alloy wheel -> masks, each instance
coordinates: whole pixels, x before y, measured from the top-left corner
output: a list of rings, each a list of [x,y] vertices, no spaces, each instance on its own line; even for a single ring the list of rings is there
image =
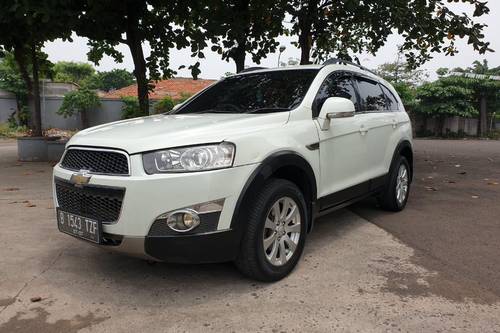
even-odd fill
[[[408,193],[408,189],[409,177],[407,167],[403,164],[401,164],[398,171],[396,186],[396,198],[399,205],[403,204],[406,198]]]
[[[263,244],[265,256],[269,263],[275,266],[281,266],[287,263],[294,254],[297,248],[300,239],[301,229],[301,216],[299,207],[295,201],[289,197],[282,197],[273,204],[266,216],[263,233]]]

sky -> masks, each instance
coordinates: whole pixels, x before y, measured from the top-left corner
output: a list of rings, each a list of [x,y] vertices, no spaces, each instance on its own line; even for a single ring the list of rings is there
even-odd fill
[[[490,0],[488,4],[490,9],[490,14],[477,19],[477,22],[484,23],[488,25],[485,29],[485,39],[491,43],[490,47],[497,52],[480,55],[464,41],[457,41],[458,54],[452,57],[441,54],[434,54],[434,58],[421,67],[428,73],[430,80],[436,77],[435,70],[441,67],[453,68],[470,66],[473,61],[487,59],[491,67],[500,66],[500,0]],[[88,62],[86,54],[88,52],[87,39],[75,36],[72,43],[58,40],[46,44],[44,49],[52,62],[63,61]],[[207,48],[204,52],[206,58],[200,59],[201,65],[201,71],[200,78],[219,79],[227,72],[235,72],[235,66],[233,62],[227,62],[222,60],[219,55]],[[388,40],[385,46],[380,49],[375,56],[368,54],[359,55],[361,64],[369,68],[375,68],[381,64],[395,61],[397,57],[397,46],[402,38],[394,34]],[[121,44],[118,48],[124,55],[124,63],[115,63],[110,57],[105,57],[97,67],[98,71],[106,71],[117,68],[133,71],[133,64],[128,47]],[[195,63],[197,59],[191,59],[191,63],[186,63],[186,59],[190,59],[190,50],[170,50],[171,69],[178,71],[178,77],[191,77],[190,71],[186,69],[176,70],[179,66]],[[281,61],[286,61],[290,58],[300,58],[300,50],[291,44],[297,37],[284,37],[277,38],[281,45],[285,45],[286,49],[281,56]],[[278,63],[278,53],[271,53],[257,66],[276,67]],[[471,14],[472,6],[464,4],[452,4],[452,9],[457,12],[464,12]],[[247,55],[246,65],[250,67],[257,65],[252,62],[251,57]],[[149,46],[144,44],[144,52],[147,57],[149,53]]]

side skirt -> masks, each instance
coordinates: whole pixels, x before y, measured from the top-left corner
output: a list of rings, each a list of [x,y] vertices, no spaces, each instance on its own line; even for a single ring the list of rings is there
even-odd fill
[[[387,180],[388,174],[381,176],[362,183],[337,192],[318,199],[314,206],[314,214],[313,219],[327,214],[350,205],[356,202],[379,193],[383,190]]]

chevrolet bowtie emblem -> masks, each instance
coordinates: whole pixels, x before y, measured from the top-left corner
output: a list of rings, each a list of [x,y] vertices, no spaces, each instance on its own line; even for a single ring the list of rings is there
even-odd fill
[[[90,180],[92,176],[90,175],[88,170],[81,170],[77,173],[75,173],[71,176],[70,181],[72,183],[76,185],[74,186],[82,186],[89,183]]]

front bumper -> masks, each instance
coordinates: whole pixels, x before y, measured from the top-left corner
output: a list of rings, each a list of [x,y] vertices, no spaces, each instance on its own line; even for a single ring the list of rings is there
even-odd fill
[[[210,262],[231,260],[236,256],[240,239],[235,231],[231,230],[231,222],[238,198],[247,180],[258,165],[248,165],[212,171],[175,174],[147,175],[143,170],[140,155],[131,155],[130,159],[131,165],[131,176],[92,175],[88,185],[113,187],[125,189],[120,216],[116,222],[102,225],[105,235],[120,241],[110,244],[97,246],[131,255],[164,261],[181,262]],[[220,214],[216,230],[200,234],[152,236],[149,233],[151,226],[158,216],[163,213],[218,199],[224,199],[224,205]],[[54,177],[68,182],[74,172],[63,168],[59,164],[54,167]],[[55,206],[58,207],[56,192],[54,193]]]
[[[231,230],[225,231],[218,231],[210,233],[172,236],[138,237],[124,237],[121,241],[119,245],[99,245],[91,244],[101,248],[135,257],[157,261],[177,263],[209,263],[231,261],[235,259],[238,253],[240,237],[237,231]]]

